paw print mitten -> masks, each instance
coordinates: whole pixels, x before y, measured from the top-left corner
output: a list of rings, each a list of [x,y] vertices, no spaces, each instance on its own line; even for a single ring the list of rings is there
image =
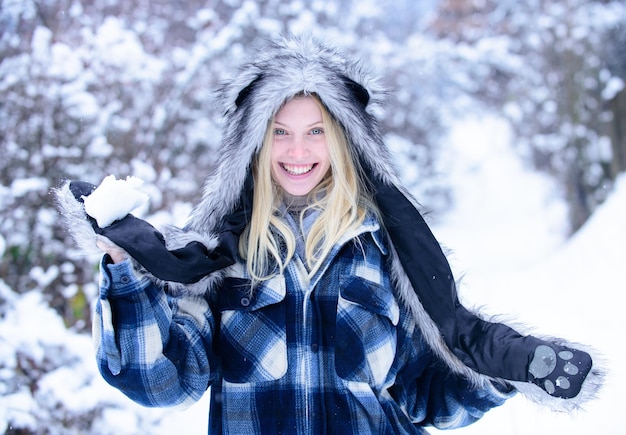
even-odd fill
[[[592,365],[592,359],[588,353],[578,350],[553,344],[541,344],[535,350],[532,359],[529,365],[529,381],[537,385],[552,396],[567,399],[575,397],[580,392],[583,383],[591,369]]]

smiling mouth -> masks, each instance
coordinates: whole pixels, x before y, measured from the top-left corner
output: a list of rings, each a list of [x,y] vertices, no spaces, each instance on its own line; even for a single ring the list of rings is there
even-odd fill
[[[296,165],[286,164],[280,164],[284,170],[290,175],[297,176],[306,174],[312,171],[317,164],[300,165]]]

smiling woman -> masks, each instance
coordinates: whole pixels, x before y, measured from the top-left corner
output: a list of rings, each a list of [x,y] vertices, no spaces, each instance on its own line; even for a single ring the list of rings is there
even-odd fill
[[[184,229],[169,229],[165,236],[131,218],[113,241],[130,254],[119,260],[114,254],[115,245],[104,247],[101,285],[94,328],[100,370],[105,379],[139,403],[149,406],[170,406],[197,401],[211,386],[210,433],[357,434],[424,434],[427,424],[447,429],[470,424],[520,390],[542,402],[569,409],[590,398],[602,379],[589,354],[562,341],[523,337],[503,324],[486,322],[459,303],[451,270],[440,246],[416,208],[414,200],[401,187],[375,116],[384,93],[358,61],[349,60],[335,49],[312,39],[285,39],[266,48],[220,91],[225,119],[220,159],[205,183],[203,194]],[[194,272],[181,275],[179,263]],[[98,229],[98,234],[117,235],[107,229]],[[163,275],[166,266],[175,273]]]
[[[328,146],[325,136],[320,103],[313,96],[299,96],[287,102],[278,112],[274,121],[273,133],[270,157],[271,161],[271,174],[274,182],[278,184],[283,190],[292,195],[299,196],[308,195],[328,174],[330,164]]]
[[[316,272],[332,248],[345,232],[360,225],[365,217],[366,204],[373,210],[372,202],[356,164],[357,158],[352,154],[342,127],[330,114],[317,95],[300,92],[286,100],[269,123],[257,161],[253,168],[255,183],[255,193],[250,226],[245,230],[240,240],[240,255],[247,260],[247,269],[254,282],[264,281],[275,272],[274,267],[282,272],[297,251],[297,239],[302,239],[301,258],[311,277]],[[295,228],[285,223],[285,206],[288,210],[295,204],[300,204],[298,211],[307,211],[296,216]],[[286,251],[281,254],[280,245],[285,244]]]

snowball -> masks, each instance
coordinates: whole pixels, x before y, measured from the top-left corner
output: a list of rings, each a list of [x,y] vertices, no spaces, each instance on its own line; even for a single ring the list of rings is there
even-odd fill
[[[129,176],[124,180],[118,180],[112,175],[108,175],[90,196],[83,197],[84,201],[85,210],[87,214],[95,219],[99,227],[103,228],[108,226],[116,220],[121,219],[135,209],[145,204],[149,198],[146,194],[137,190],[143,184],[143,180],[136,177]]]

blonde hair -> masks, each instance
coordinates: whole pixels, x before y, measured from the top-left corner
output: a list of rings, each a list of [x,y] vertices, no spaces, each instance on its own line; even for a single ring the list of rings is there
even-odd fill
[[[315,100],[320,107],[331,168],[327,176],[308,194],[309,204],[306,209],[317,209],[321,212],[305,236],[305,258],[309,271],[309,276],[313,276],[333,247],[345,234],[361,225],[365,218],[368,209],[372,209],[372,202],[366,193],[360,168],[351,152],[346,136],[341,126],[330,114],[316,95],[306,95]],[[242,258],[246,259],[247,269],[252,279],[253,285],[281,273],[294,255],[296,243],[296,237],[290,227],[280,216],[278,211],[282,200],[282,189],[274,183],[271,176],[270,154],[273,143],[273,119],[268,124],[262,147],[254,162],[254,189],[253,210],[250,222],[240,239],[239,247]],[[302,93],[293,98],[305,97]],[[281,254],[283,245],[286,252]]]

